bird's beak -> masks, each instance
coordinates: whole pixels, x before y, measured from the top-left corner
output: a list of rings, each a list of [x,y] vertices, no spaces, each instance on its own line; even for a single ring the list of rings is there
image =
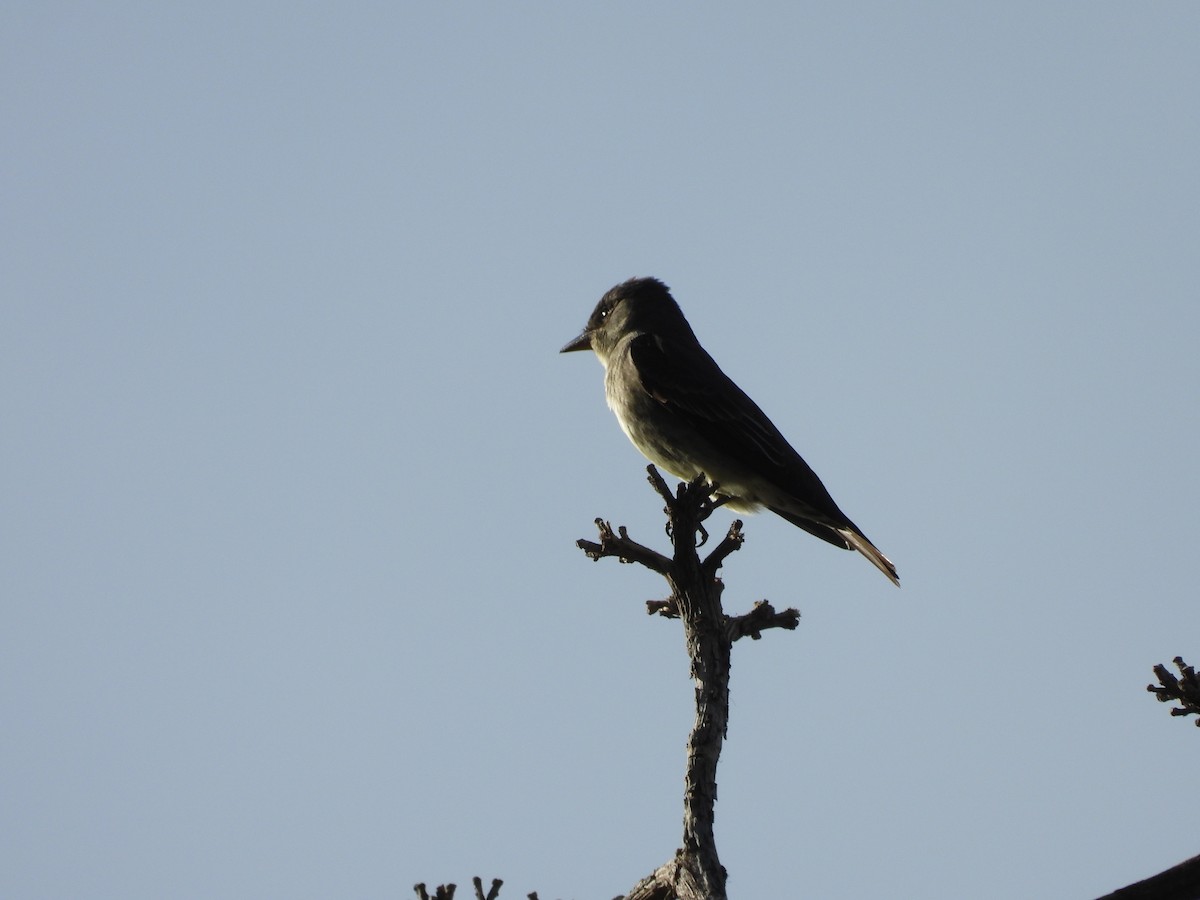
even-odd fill
[[[564,346],[559,352],[562,353],[586,350],[592,349],[590,335],[589,331],[585,329],[582,333]]]

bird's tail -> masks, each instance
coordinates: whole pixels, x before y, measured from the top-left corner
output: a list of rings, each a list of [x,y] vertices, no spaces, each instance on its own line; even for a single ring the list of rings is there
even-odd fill
[[[826,524],[779,507],[770,506],[771,511],[813,535],[843,549],[853,549],[858,551],[878,568],[898,587],[900,586],[896,569],[893,563],[878,550],[839,510],[838,514],[846,524],[841,526]]]
[[[873,564],[899,588],[900,584],[895,565],[874,546],[864,535],[850,528],[837,528],[837,532],[851,547],[859,552]]]

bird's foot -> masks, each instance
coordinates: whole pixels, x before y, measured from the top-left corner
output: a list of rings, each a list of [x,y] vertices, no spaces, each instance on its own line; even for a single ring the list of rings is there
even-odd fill
[[[715,482],[711,486],[711,492],[701,505],[699,512],[701,520],[708,518],[714,511],[730,502],[734,498],[719,493],[719,487]]]

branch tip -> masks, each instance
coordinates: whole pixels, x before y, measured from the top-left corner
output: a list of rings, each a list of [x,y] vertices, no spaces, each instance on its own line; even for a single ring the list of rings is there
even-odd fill
[[[680,617],[678,602],[676,598],[673,597],[666,600],[652,600],[646,601],[647,615],[659,615],[665,618],[671,618],[676,619]]]
[[[1174,701],[1179,702],[1182,706],[1170,708],[1171,716],[1185,716],[1194,715],[1198,717],[1194,724],[1200,727],[1200,678],[1193,667],[1185,663],[1182,657],[1177,656],[1172,660],[1181,674],[1177,677],[1163,665],[1154,665],[1153,670],[1160,683],[1159,685],[1147,685],[1147,690],[1155,695],[1158,701],[1166,703]]]
[[[801,616],[797,609],[790,608],[778,613],[765,599],[756,603],[750,612],[741,616],[731,617],[726,622],[726,633],[731,643],[743,637],[749,637],[753,640],[760,640],[762,631],[772,628],[778,628],[786,630],[796,630]]]

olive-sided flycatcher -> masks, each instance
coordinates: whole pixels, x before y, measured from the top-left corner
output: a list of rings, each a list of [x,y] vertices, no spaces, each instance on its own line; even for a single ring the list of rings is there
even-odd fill
[[[735,511],[752,512],[764,507],[813,535],[839,547],[859,551],[898,586],[896,568],[838,507],[820,480],[757,405],[719,367],[700,344],[667,286],[653,278],[633,278],[614,287],[601,298],[582,333],[560,351],[593,350],[604,366],[606,401],[633,444],[654,464],[688,482],[702,473],[716,487],[715,496]]]

